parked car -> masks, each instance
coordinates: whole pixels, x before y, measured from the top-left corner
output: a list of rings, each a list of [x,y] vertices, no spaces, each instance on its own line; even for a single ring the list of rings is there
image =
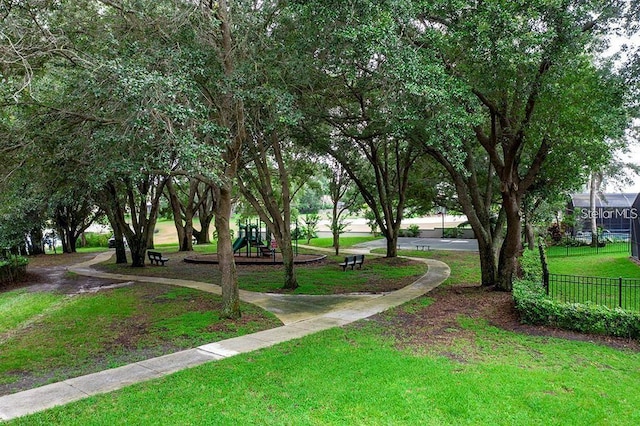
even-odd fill
[[[108,242],[108,247],[110,248],[114,248],[116,247],[116,243],[115,236],[112,235],[109,239]],[[123,239],[125,249],[128,249],[128,244],[126,239]]]

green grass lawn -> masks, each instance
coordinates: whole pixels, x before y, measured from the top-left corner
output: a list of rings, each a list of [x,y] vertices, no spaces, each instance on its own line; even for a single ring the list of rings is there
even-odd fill
[[[376,240],[381,239],[381,237],[367,236],[350,237],[346,237],[340,236],[340,248],[344,249],[352,247],[357,244]],[[333,247],[333,237],[324,237],[322,238],[315,238],[311,239],[308,245],[324,248],[329,248]],[[299,240],[299,244],[306,244],[306,240]]]
[[[323,295],[356,292],[376,292],[397,290],[411,283],[420,276],[427,272],[427,264],[403,259],[387,259],[376,256],[366,256],[363,268],[344,271],[338,265],[345,257],[329,255],[325,260],[317,263],[296,265],[296,274],[300,287],[288,293],[296,294]],[[106,272],[133,275],[143,275],[192,280],[216,284],[220,283],[220,274],[217,265],[185,263],[181,259],[194,253],[179,253],[176,245],[162,247],[162,254],[170,258],[165,267],[148,266],[143,268],[132,268],[128,265],[117,265],[110,260],[96,267]],[[260,292],[281,292],[284,281],[284,270],[282,265],[238,265],[237,269],[239,289]],[[213,253],[212,246],[194,246],[197,254]],[[318,253],[313,250],[300,248],[300,253]]]
[[[10,331],[27,326],[40,316],[44,315],[60,306],[62,301],[65,299],[64,295],[45,293],[27,292],[23,290],[17,290],[3,293],[0,293],[0,311],[2,314],[0,317],[0,336]]]
[[[640,353],[586,342],[526,335],[494,328],[483,320],[459,316],[455,326],[441,331],[442,339],[426,344],[401,342],[402,323],[426,319],[424,311],[432,301],[425,297],[366,320],[277,345],[273,347],[192,368],[161,379],[135,385],[12,421],[7,425],[101,425],[124,424],[150,425],[199,424],[347,425],[353,424],[496,425],[636,425],[640,420]],[[480,276],[477,253],[402,251],[402,255],[443,260],[451,266],[450,285],[477,285]],[[171,305],[176,300],[189,300],[180,291],[164,296],[162,304]],[[175,331],[192,319],[159,323]],[[129,309],[127,302],[119,301],[123,311]],[[57,301],[44,301],[45,308]],[[165,273],[169,268],[151,268]],[[343,279],[349,275],[338,270]]]
[[[271,328],[281,324],[273,315],[249,304],[242,304],[243,320],[236,323],[221,320],[218,315],[221,309],[221,301],[219,296],[190,289],[156,284],[141,284],[73,296],[51,293],[33,293],[17,290],[0,293],[0,388],[27,378],[35,383],[42,384],[121,365],[227,338]]]
[[[547,247],[547,253],[548,257],[583,256],[602,254],[607,254],[630,253],[630,242],[609,242],[603,247],[591,247],[588,245],[579,246],[553,245]]]
[[[443,285],[478,285],[481,281],[481,277],[478,252],[434,250],[430,251],[414,250],[399,250],[398,255],[419,258],[427,258],[441,261],[449,265],[451,269],[451,275]],[[387,249],[374,249],[373,253],[385,254]]]
[[[361,269],[348,270],[344,271],[337,265],[343,258],[330,256],[328,262],[321,265],[301,265],[296,267],[296,275],[300,286],[291,294],[306,294],[317,295],[356,292],[365,292],[388,291],[404,287],[426,273],[428,268],[426,264],[402,259],[390,259],[367,257]],[[284,280],[284,273],[282,268],[258,268],[249,266],[238,270],[239,287],[245,290],[263,292],[279,291]]]
[[[460,326],[470,337],[465,343],[466,358],[434,354],[436,347],[423,354],[411,348],[399,350],[383,328],[370,321],[327,331],[270,348],[193,368],[162,379],[131,386],[119,391],[90,398],[7,423],[11,425],[55,424],[74,425],[136,424],[141,425],[205,424],[342,425],[414,424],[435,425],[485,424],[498,425],[631,425],[640,423],[640,355],[582,342],[526,336],[499,330],[480,322],[460,318]]]
[[[221,309],[220,297],[190,289],[164,285],[139,283],[130,286],[71,296],[53,293],[16,290],[0,294],[0,379],[0,393],[9,391],[27,377],[37,384],[55,381],[160,355],[280,325],[274,316],[248,304],[242,304],[243,318],[238,322],[224,322],[217,317]],[[426,264],[408,260],[367,257],[362,269],[344,271],[337,265],[339,257],[321,264],[302,265],[296,268],[300,285],[295,294],[324,294],[391,291],[408,285],[428,270]],[[172,258],[167,267],[152,266],[141,268],[112,264],[103,265],[102,269],[131,275],[135,274],[219,282],[219,272],[216,265],[193,265],[180,261],[176,245],[162,248]],[[244,266],[238,269],[240,288],[256,291],[280,291],[284,278],[282,266]],[[46,264],[64,261],[70,255],[48,256],[38,259]],[[76,254],[76,262],[86,259],[86,255]],[[205,253],[211,246],[198,246]]]
[[[621,253],[613,253],[582,256],[556,257],[548,258],[549,270],[551,274],[568,275],[558,282],[552,277],[550,281],[550,293],[555,299],[568,302],[584,302],[588,301],[613,308],[620,306],[629,310],[636,311],[640,310],[640,289],[635,285],[618,285],[617,278],[629,278],[640,279],[640,266],[629,258],[629,254]],[[574,283],[573,276],[586,277],[610,278],[613,280],[591,280],[587,283]]]
[[[614,253],[610,254],[603,254],[579,256],[557,257],[548,257],[549,273],[569,275],[592,276],[617,278],[617,277],[640,278],[640,266],[636,263],[630,260],[628,253]]]

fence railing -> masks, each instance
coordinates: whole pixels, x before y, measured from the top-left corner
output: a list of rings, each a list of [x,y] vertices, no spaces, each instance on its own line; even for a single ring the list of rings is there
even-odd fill
[[[580,303],[591,302],[595,304],[607,306],[611,308],[618,307],[631,311],[640,312],[640,279],[622,278],[612,278],[577,276],[554,274],[544,274],[544,284],[547,294],[557,300],[572,303]]]
[[[612,253],[631,253],[631,240],[630,235],[618,235],[598,238],[594,245],[591,245],[591,237],[590,234],[587,236],[579,237],[565,236],[559,241],[547,248],[547,257],[573,256]]]

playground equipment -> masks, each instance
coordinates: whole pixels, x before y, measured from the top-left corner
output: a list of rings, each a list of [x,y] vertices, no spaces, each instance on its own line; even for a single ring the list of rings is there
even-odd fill
[[[255,256],[269,257],[275,252],[265,241],[269,242],[271,240],[269,231],[265,226],[263,231],[263,223],[259,219],[255,224],[253,224],[246,220],[245,224],[239,224],[239,235],[233,244],[233,249],[234,253],[239,253],[241,249],[246,248],[246,257],[252,257],[255,250]]]
[[[268,227],[262,221],[258,219],[255,224],[247,220],[244,224],[238,222],[238,226],[239,230],[238,237],[233,244],[233,252],[239,254],[244,247],[246,257],[265,257],[274,256],[277,248],[275,241],[272,237]],[[298,240],[294,237],[299,234],[297,220],[295,228],[293,231],[294,256],[298,256]]]

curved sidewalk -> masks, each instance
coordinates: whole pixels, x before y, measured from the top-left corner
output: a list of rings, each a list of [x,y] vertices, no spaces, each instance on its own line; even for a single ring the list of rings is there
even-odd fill
[[[410,285],[394,292],[370,295],[320,296],[300,296],[258,293],[240,291],[242,301],[253,303],[275,314],[285,325],[272,329],[208,344],[191,349],[87,375],[0,397],[0,420],[7,420],[33,413],[95,395],[119,389],[132,384],[157,378],[191,367],[264,348],[331,328],[341,326],[371,316],[419,297],[441,284],[450,274],[450,268],[442,262],[429,259],[414,259],[426,262],[429,266],[429,272]],[[90,268],[94,264],[107,260],[113,253],[100,254],[90,261],[69,267],[70,271],[82,275],[128,281],[150,282],[182,286],[220,294],[220,286],[193,281],[103,273]]]

